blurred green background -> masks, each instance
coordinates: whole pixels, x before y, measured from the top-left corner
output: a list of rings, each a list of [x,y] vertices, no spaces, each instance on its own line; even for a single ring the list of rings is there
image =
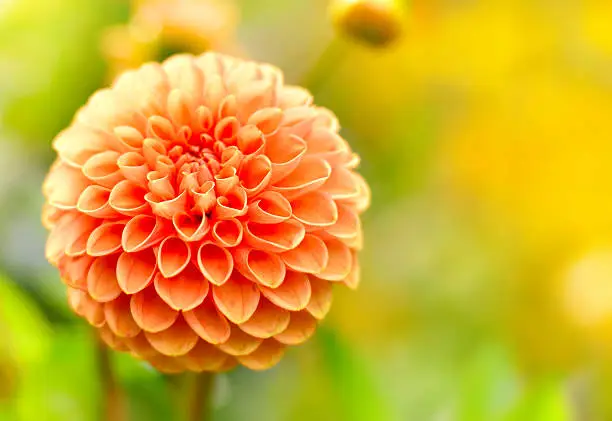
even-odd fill
[[[489,421],[612,421],[612,183],[612,2],[593,0],[405,0],[401,38],[379,49],[335,33],[326,0],[187,0],[167,8],[174,0],[0,0],[0,406],[0,420],[98,421],[104,402],[92,332],[68,310],[59,276],[44,260],[45,233],[40,223],[41,182],[53,158],[50,142],[91,94],[121,70],[180,51],[217,50],[272,63],[283,69],[288,83],[303,84],[313,91],[317,103],[335,110],[343,126],[343,134],[362,157],[361,171],[372,186],[373,204],[364,219],[366,246],[362,255],[363,279],[359,291],[336,289],[334,307],[314,339],[290,352],[276,368],[259,374],[241,368],[218,378],[214,399],[214,420]],[[129,356],[114,354],[111,359],[132,420],[173,420],[174,383]]]

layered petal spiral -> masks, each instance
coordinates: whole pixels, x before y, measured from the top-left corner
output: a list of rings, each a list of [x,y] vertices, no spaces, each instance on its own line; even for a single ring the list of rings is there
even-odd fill
[[[45,257],[57,267],[67,288],[70,306],[98,330],[105,342],[115,350],[129,352],[165,372],[198,371],[224,371],[239,364],[258,370],[269,368],[280,360],[286,347],[307,341],[330,308],[334,283],[356,288],[359,278],[358,252],[363,243],[359,216],[369,205],[369,187],[355,169],[360,161],[339,133],[339,123],[331,111],[313,105],[311,94],[301,88],[284,84],[282,74],[276,67],[207,52],[203,56],[177,55],[160,64],[150,63],[120,76],[110,88],[97,91],[75,117],[73,123],[52,142],[58,156],[44,183],[43,223],[50,230]]]

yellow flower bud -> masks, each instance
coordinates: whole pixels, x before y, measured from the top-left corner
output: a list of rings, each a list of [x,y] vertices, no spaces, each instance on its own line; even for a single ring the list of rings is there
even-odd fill
[[[402,31],[403,23],[403,10],[399,0],[333,0],[330,6],[330,14],[334,25],[338,31],[358,40],[377,47],[385,46],[399,37]]]

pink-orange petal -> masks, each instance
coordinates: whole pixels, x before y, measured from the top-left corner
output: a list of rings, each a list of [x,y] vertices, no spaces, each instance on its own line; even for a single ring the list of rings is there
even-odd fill
[[[342,242],[336,239],[325,240],[325,242],[329,255],[328,263],[323,271],[317,274],[317,277],[331,281],[343,281],[349,274],[353,264],[353,258],[350,249]]]
[[[223,247],[229,248],[234,247],[241,243],[243,236],[243,228],[240,222],[234,218],[215,222],[212,229],[212,236],[216,243]]]
[[[160,245],[157,254],[157,264],[160,271],[164,277],[171,278],[177,275],[186,268],[191,258],[191,249],[184,241],[177,237],[167,237]]]
[[[164,237],[164,229],[162,219],[147,215],[139,215],[132,218],[126,225],[123,231],[121,240],[122,248],[127,252],[131,253],[143,250],[152,246],[160,242]]]
[[[237,326],[232,326],[229,339],[224,343],[217,345],[217,347],[228,354],[233,355],[231,356],[247,355],[255,351],[260,346],[263,341],[262,339],[251,336],[241,330]]]
[[[307,311],[291,312],[291,319],[287,328],[281,333],[274,336],[276,340],[286,345],[297,345],[301,344],[310,338],[316,330],[317,324],[317,320]]]
[[[220,311],[232,322],[238,324],[243,323],[251,317],[257,308],[260,297],[260,292],[255,284],[236,273],[234,273],[227,282],[220,286],[213,285],[213,297],[216,304]]]
[[[311,288],[311,298],[306,308],[309,313],[318,320],[322,320],[328,313],[331,307],[333,297],[332,290],[332,284],[328,281],[316,278],[317,277],[309,277]]]
[[[249,220],[255,223],[266,224],[275,224],[285,221],[291,217],[292,213],[291,205],[287,199],[279,193],[270,191],[265,191],[257,197],[257,199],[249,205],[249,209],[248,214]]]
[[[274,253],[278,253],[293,249],[299,245],[305,236],[305,228],[300,222],[293,220],[289,220],[276,224],[258,224],[249,221],[245,223],[245,239],[248,244],[254,248],[268,251]]]
[[[264,251],[247,248],[237,248],[234,252],[234,256],[236,264],[236,268],[240,271],[242,275],[251,280],[265,286],[272,288],[278,287],[284,281],[286,270],[284,264],[278,255]]]
[[[94,260],[89,270],[87,278],[87,287],[89,295],[98,302],[107,302],[115,299],[121,294],[121,290],[118,284],[116,276],[116,272],[117,256],[104,256]]]
[[[281,129],[271,136],[266,139],[265,152],[272,164],[272,172],[271,183],[275,183],[286,177],[297,168],[307,149],[306,142],[302,139],[294,135],[288,134]]]
[[[282,358],[286,349],[286,346],[273,339],[269,339],[264,341],[257,349],[250,354],[236,357],[240,363],[250,369],[258,371],[269,369],[278,363]]]
[[[311,286],[307,275],[299,272],[288,271],[284,282],[277,288],[273,289],[262,286],[259,287],[264,296],[273,303],[282,308],[292,311],[298,311],[307,307],[311,297]]]
[[[119,213],[128,216],[134,216],[143,213],[149,206],[144,198],[146,191],[145,189],[128,180],[123,180],[115,185],[110,193],[108,200],[110,206]]]
[[[354,290],[358,287],[360,280],[361,275],[360,264],[354,253],[353,254],[353,260],[352,258],[353,263],[350,271],[347,277],[343,281],[345,285]]]
[[[160,353],[154,349],[146,338],[144,331],[141,331],[137,336],[129,338],[125,338],[124,341],[127,347],[128,347],[132,354],[139,358],[146,359],[152,358],[160,355]]]
[[[126,224],[123,222],[106,222],[101,225],[92,231],[87,241],[87,253],[91,256],[103,256],[111,254],[121,249],[121,243],[122,233]]]
[[[183,241],[190,242],[200,241],[210,231],[209,219],[205,216],[197,216],[186,213],[178,213],[173,216],[172,222],[177,234]]]
[[[144,290],[131,296],[130,308],[135,321],[143,330],[151,332],[159,332],[164,330],[171,326],[180,314],[168,306],[158,295],[153,285]]]
[[[230,253],[224,248],[220,247],[213,243],[207,242],[200,246],[197,253],[197,261],[199,269],[206,279],[215,285],[222,285],[227,282],[232,272],[234,265],[233,259]]]
[[[111,330],[107,324],[98,328],[98,333],[103,342],[113,350],[120,352],[124,352],[130,350],[125,343],[123,338],[118,336]]]
[[[104,313],[107,324],[114,334],[120,337],[136,337],[141,331],[140,327],[136,324],[131,314],[130,305],[130,297],[122,294],[114,300],[104,304]]]
[[[194,331],[203,339],[207,342],[213,344],[217,344],[225,342],[229,338],[230,332],[230,325],[225,317],[217,308],[212,298],[208,297],[201,305],[192,310],[183,313],[184,318]]]
[[[335,167],[332,171],[328,179],[321,188],[321,191],[327,193],[335,200],[341,200],[354,199],[358,197],[360,192],[360,187],[358,181],[354,176],[354,174],[351,170],[341,167]]]
[[[269,338],[282,332],[287,328],[290,320],[290,312],[273,304],[265,298],[261,298],[257,309],[249,320],[239,325],[240,329],[252,336],[260,338]]]
[[[92,217],[101,218],[110,218],[118,216],[118,214],[109,204],[110,190],[104,187],[93,185],[89,185],[80,196],[77,205],[77,210]]]
[[[104,315],[103,305],[90,297],[87,292],[77,289],[69,288],[68,289],[68,302],[70,306],[75,312],[77,314],[85,318],[89,324],[95,327],[101,327],[106,323]]]
[[[82,169],[83,174],[90,180],[99,185],[104,187],[111,188],[117,183],[123,179],[123,175],[120,170],[117,164],[117,161],[120,155],[117,151],[105,151],[90,157],[84,165]]]
[[[172,308],[178,311],[186,311],[194,309],[202,303],[208,294],[209,288],[209,284],[200,271],[190,263],[180,274],[172,278],[166,278],[159,274],[155,277],[154,283],[155,288],[160,297]]]
[[[298,272],[313,273],[320,273],[327,266],[329,257],[327,248],[324,242],[319,237],[310,234],[306,234],[302,242],[295,248],[281,254],[280,256],[286,266]]]
[[[181,316],[171,326],[164,330],[157,332],[145,332],[145,336],[154,349],[163,354],[169,356],[178,356],[185,355],[195,347],[199,339],[193,330],[189,326]]]
[[[334,225],[338,219],[338,209],[335,203],[329,195],[319,192],[310,192],[291,202],[292,213],[294,218],[308,226],[316,228],[328,227]]]
[[[245,159],[240,170],[240,178],[242,185],[245,190],[248,197],[252,197],[256,195],[266,188],[270,182],[272,173],[271,164],[270,160],[265,155],[260,155],[251,159]]]
[[[290,174],[274,184],[271,188],[273,191],[277,191],[281,193],[290,200],[301,196],[306,193],[317,189],[326,183],[332,172],[331,166],[326,161],[316,157],[304,157],[297,166]]]
[[[210,371],[217,372],[229,358],[227,354],[221,351],[214,346],[202,340],[199,340],[193,349],[183,356],[178,357],[179,361],[190,371],[199,372]]]
[[[151,248],[140,252],[130,253],[125,252],[120,255],[117,263],[116,274],[118,283],[121,289],[127,294],[134,294],[141,291],[150,284],[156,271],[157,265],[155,255]]]
[[[130,181],[139,186],[145,185],[147,181],[146,176],[150,170],[143,156],[139,152],[130,151],[120,156],[117,161],[117,165],[125,178]]]

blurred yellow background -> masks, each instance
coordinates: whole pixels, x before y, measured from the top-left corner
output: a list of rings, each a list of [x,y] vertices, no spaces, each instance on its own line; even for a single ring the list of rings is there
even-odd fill
[[[489,0],[394,0],[392,17],[400,29],[394,41],[376,47],[350,37],[330,14],[328,0],[0,0],[0,334],[0,420],[97,420],[103,400],[90,331],[69,312],[58,276],[44,260],[44,230],[40,224],[40,185],[53,156],[49,142],[93,92],[108,83],[118,71],[182,51],[197,53],[211,49],[273,63],[284,70],[288,83],[303,84],[314,93],[316,103],[335,110],[343,127],[342,134],[362,157],[361,170],[373,189],[373,205],[364,218],[366,245],[362,257],[363,277],[359,291],[337,289],[333,309],[314,339],[289,354],[276,368],[260,374],[241,368],[221,377],[214,400],[214,420],[549,421],[610,421],[612,417],[612,202],[612,3],[596,0]],[[173,420],[167,379],[126,355],[112,356],[133,420]]]

